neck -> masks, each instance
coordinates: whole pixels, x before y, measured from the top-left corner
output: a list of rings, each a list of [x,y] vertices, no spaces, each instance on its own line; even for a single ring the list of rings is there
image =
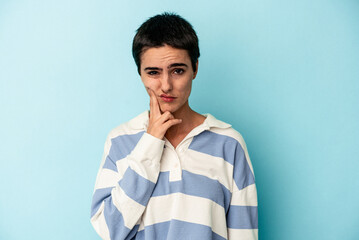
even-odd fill
[[[176,111],[171,114],[177,119],[182,119],[182,123],[180,124],[187,123],[193,118],[193,116],[197,113],[191,109],[187,101],[183,106]]]
[[[175,119],[182,119],[182,123],[174,125],[168,129],[165,135],[167,137],[175,136],[183,134],[187,134],[190,130],[194,128],[194,126],[198,125],[198,118],[201,117],[200,115],[189,107],[188,100],[182,107],[175,112],[172,113]]]

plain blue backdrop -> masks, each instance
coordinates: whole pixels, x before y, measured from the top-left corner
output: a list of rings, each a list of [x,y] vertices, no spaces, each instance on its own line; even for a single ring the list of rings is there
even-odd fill
[[[261,240],[301,240],[305,239],[346,240],[359,239],[359,140],[359,2],[354,0],[294,0],[168,1],[100,1],[90,0],[69,1],[4,1],[0,1],[0,105],[1,109],[0,156],[0,239],[49,239],[53,240],[74,239],[99,239],[90,223],[90,206],[95,179],[101,160],[105,138],[110,130],[149,108],[149,99],[138,75],[131,53],[131,43],[136,29],[148,18],[164,11],[174,11],[191,22],[198,34],[200,41],[199,73],[193,84],[190,105],[196,112],[213,114],[217,118],[230,123],[242,134],[247,144],[256,176],[259,206],[259,234]]]

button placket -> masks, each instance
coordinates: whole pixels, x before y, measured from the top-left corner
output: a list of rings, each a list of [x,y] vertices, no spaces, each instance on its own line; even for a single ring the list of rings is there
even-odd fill
[[[169,177],[169,181],[178,181],[182,180],[182,171],[180,159],[176,150],[171,147],[171,153],[172,151],[175,156],[176,161],[177,160],[173,165],[172,169],[170,171]]]
[[[167,149],[171,149],[171,152],[173,152],[177,160],[177,162],[173,164],[173,168],[170,171],[169,177],[169,181],[178,181],[182,180],[182,168],[181,159],[185,151],[188,147],[191,141],[188,140],[192,139],[198,133],[207,129],[206,127],[198,128],[197,131],[193,131],[184,139],[182,141],[177,147],[178,148],[174,148],[170,142],[166,139],[165,138],[167,147]]]

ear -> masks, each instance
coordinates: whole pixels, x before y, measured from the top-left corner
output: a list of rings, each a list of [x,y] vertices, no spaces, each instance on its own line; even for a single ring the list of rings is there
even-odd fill
[[[194,72],[193,79],[195,79],[198,72],[198,68],[199,62],[197,59],[196,66],[196,71]]]

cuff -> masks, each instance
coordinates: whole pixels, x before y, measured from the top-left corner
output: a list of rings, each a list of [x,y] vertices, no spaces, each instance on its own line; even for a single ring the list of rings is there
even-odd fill
[[[153,136],[150,134],[146,132],[144,132],[144,133],[137,144],[132,153],[134,155],[136,159],[149,160],[153,162],[151,163],[159,163],[163,152],[164,144],[165,146],[165,141]]]

